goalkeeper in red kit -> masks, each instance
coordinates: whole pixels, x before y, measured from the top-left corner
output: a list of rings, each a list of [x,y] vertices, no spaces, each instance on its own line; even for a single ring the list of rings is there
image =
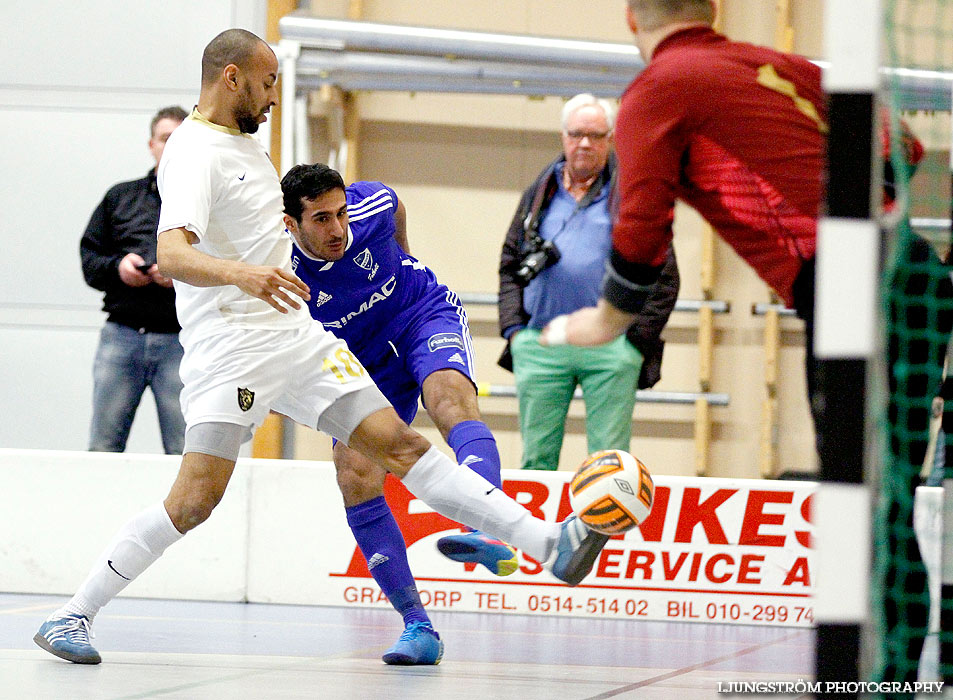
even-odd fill
[[[818,365],[813,357],[814,277],[817,221],[822,200],[827,124],[820,69],[803,58],[728,39],[712,30],[715,8],[711,0],[628,0],[627,20],[647,66],[623,94],[616,129],[620,205],[599,305],[555,318],[542,333],[542,344],[600,345],[623,333],[642,306],[658,275],[671,239],[675,200],[680,199],[697,210],[774,291],[805,320],[807,384],[816,426],[819,402],[814,402]],[[903,497],[891,502],[889,550],[905,552],[905,574],[899,571],[894,558],[886,569],[885,585],[901,590],[900,601],[885,600],[886,635],[891,638],[905,624],[909,630],[902,648],[908,662],[892,656],[881,671],[882,680],[917,680],[917,660],[927,628],[926,574],[912,529],[912,511],[910,496],[918,477],[914,473]],[[930,403],[945,353],[920,351],[925,376],[893,392],[907,402]],[[894,200],[889,138],[884,131],[884,210],[889,212]],[[904,127],[900,145],[906,165],[911,168],[922,158],[922,147]],[[926,242],[915,240],[909,249],[909,263],[923,263],[933,254]],[[903,341],[890,335],[890,363],[897,361]],[[936,296],[948,298],[953,292],[945,274],[938,284]],[[912,275],[892,281],[904,288],[925,283]],[[893,303],[891,316],[910,318],[911,308]],[[938,331],[947,332],[953,320],[941,314]],[[926,443],[914,438],[913,451],[922,455]]]
[[[710,0],[629,0],[626,17],[647,65],[622,96],[616,133],[619,168],[619,209],[603,290],[599,305],[554,320],[544,333],[544,342],[586,345],[604,343],[622,333],[641,306],[657,277],[671,241],[675,200],[680,199],[695,208],[778,295],[811,325],[813,321],[813,267],[827,128],[820,69],[802,57],[727,39],[713,30],[714,6]]]

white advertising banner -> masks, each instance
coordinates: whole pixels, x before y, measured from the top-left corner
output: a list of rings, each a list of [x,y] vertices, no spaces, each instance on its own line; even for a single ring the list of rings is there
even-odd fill
[[[816,583],[818,563],[813,549],[812,496],[817,485],[810,482],[656,476],[654,509],[639,528],[609,541],[586,579],[576,588],[567,587],[521,552],[518,572],[498,578],[483,567],[451,562],[436,551],[436,540],[461,529],[414,498],[398,481],[388,477],[385,495],[407,542],[409,560],[423,600],[430,609],[544,615],[800,626],[810,626],[814,618],[811,594]],[[333,466],[329,462],[242,459],[224,498],[211,520],[172,548],[125,592],[134,596],[314,605],[390,607],[375,583],[347,525]],[[179,465],[176,457],[119,454],[0,450],[0,470],[6,477],[0,507],[9,525],[0,538],[0,591],[71,594],[116,528],[167,490]],[[536,515],[554,523],[570,514],[568,483],[572,473],[503,470],[504,490]],[[918,489],[918,531],[925,560],[935,578],[939,561],[939,489]],[[98,515],[86,525],[87,534],[64,549],[61,535],[73,526],[69,509],[48,511],[39,529],[34,515],[51,493],[80,493],[86,509]]]
[[[774,625],[808,627],[813,621],[814,553],[812,547],[811,498],[816,485],[808,482],[676,477],[659,476],[655,481],[655,500],[651,514],[639,528],[609,541],[588,577],[574,589],[561,584],[532,559],[521,553],[519,571],[505,578],[496,577],[482,567],[451,562],[439,555],[434,544],[442,536],[459,531],[459,527],[426,507],[389,476],[385,495],[406,539],[411,565],[424,603],[431,609],[507,613]],[[330,605],[387,606],[352,538],[342,537],[320,556],[326,569],[308,581],[312,602]],[[568,482],[572,473],[504,470],[504,490],[538,516],[554,522],[569,514]]]

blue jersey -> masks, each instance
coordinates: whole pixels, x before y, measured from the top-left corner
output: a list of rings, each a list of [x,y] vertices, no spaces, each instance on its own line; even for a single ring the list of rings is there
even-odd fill
[[[307,305],[311,314],[335,335],[345,341],[408,423],[408,411],[415,410],[420,386],[428,374],[438,369],[453,368],[472,378],[472,348],[464,310],[455,294],[439,282],[431,270],[401,249],[394,237],[397,197],[393,190],[379,182],[356,182],[346,187],[346,199],[349,218],[347,246],[343,258],[333,262],[310,259],[294,245],[292,263],[294,271],[311,289],[311,298]]]
[[[294,245],[292,263],[294,271],[311,289],[310,314],[346,343],[358,355],[370,343],[379,344],[395,333],[390,329],[400,329],[402,312],[413,309],[440,285],[430,270],[400,248],[396,241],[394,216],[398,200],[393,190],[378,182],[356,182],[346,187],[346,199],[349,218],[348,242],[344,255],[340,260],[332,262],[310,259]]]

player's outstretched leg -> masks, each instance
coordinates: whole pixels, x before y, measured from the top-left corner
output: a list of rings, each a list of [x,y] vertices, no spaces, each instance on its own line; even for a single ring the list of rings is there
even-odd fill
[[[605,536],[588,531],[571,517],[562,523],[550,523],[535,517],[526,509],[483,478],[468,469],[462,469],[400,420],[392,409],[381,409],[367,416],[350,435],[349,444],[372,460],[385,466],[400,479],[408,489],[441,515],[512,543],[538,561],[545,562],[548,569],[559,579],[574,586],[584,578],[607,540]]]
[[[525,508],[470,470],[461,470],[433,446],[427,451],[401,479],[407,488],[439,513],[459,522],[466,523],[514,544],[545,566],[554,576],[571,586],[578,585],[591,570],[594,562],[610,537],[592,531],[574,516],[570,516],[559,524],[552,524],[535,517]]]

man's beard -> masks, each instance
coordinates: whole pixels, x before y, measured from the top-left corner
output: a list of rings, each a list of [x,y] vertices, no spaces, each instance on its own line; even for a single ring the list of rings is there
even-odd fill
[[[249,91],[246,89],[242,100],[236,107],[234,111],[234,117],[241,133],[252,134],[256,133],[259,128],[259,123],[257,118],[260,114],[255,114],[255,108]]]
[[[236,115],[236,120],[240,133],[253,134],[257,132],[260,126],[256,117],[248,114],[242,114],[240,115]]]

